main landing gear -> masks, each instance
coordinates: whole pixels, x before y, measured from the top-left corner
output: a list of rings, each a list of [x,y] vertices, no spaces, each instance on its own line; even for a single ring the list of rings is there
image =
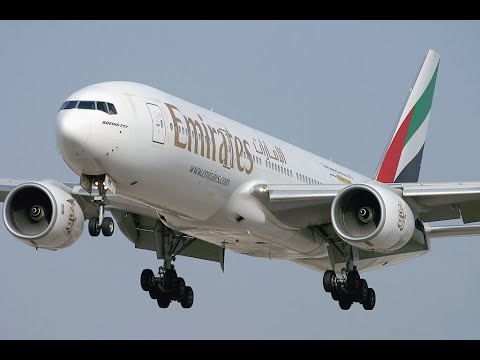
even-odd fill
[[[194,301],[194,294],[192,288],[186,285],[185,281],[182,277],[178,277],[175,267],[172,263],[175,259],[175,253],[178,246],[178,240],[175,240],[171,229],[158,220],[153,232],[158,259],[164,259],[164,264],[159,269],[157,277],[151,269],[144,269],[141,274],[140,279],[142,289],[148,292],[151,298],[156,300],[159,308],[167,308],[173,300],[180,303],[183,308],[191,308]]]
[[[371,288],[369,288],[366,280],[361,278],[355,266],[353,266],[352,270],[348,271],[346,269],[342,269],[341,274],[337,275],[334,271],[329,270],[324,273],[323,280],[323,285],[326,292],[329,292],[334,300],[339,302],[339,305],[342,310],[348,310],[355,301],[362,304],[365,310],[372,310],[375,306],[376,300],[375,291]]]
[[[89,219],[88,226],[89,234],[94,237],[98,236],[101,231],[104,236],[109,237],[113,234],[114,230],[114,222],[112,218],[104,216],[105,207],[108,203],[106,195],[107,188],[106,184],[106,180],[104,176],[100,176],[94,180],[94,184],[98,189],[99,195],[94,197],[93,202],[94,203],[99,206],[98,217],[93,217]]]
[[[192,288],[186,285],[185,281],[182,277],[178,277],[173,265],[171,265],[171,268],[166,270],[160,266],[158,276],[155,276],[152,270],[148,269],[144,269],[141,274],[140,280],[142,289],[149,292],[150,298],[157,300],[157,303],[160,308],[166,308],[170,305],[171,301],[178,301],[183,308],[189,308],[193,305],[194,295]]]

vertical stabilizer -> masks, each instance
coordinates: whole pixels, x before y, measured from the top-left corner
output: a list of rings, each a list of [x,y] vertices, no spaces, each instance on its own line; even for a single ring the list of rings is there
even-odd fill
[[[408,98],[392,137],[385,152],[378,171],[375,177],[378,181],[385,183],[417,182],[418,180],[427,132],[440,57],[435,51],[429,50],[426,56],[417,78]]]

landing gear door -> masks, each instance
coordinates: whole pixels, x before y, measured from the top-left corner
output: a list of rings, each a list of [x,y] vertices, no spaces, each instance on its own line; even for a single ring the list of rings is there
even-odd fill
[[[165,118],[160,108],[156,104],[146,103],[149,110],[152,121],[152,138],[153,142],[164,144],[166,135],[166,128],[167,124],[166,123]]]

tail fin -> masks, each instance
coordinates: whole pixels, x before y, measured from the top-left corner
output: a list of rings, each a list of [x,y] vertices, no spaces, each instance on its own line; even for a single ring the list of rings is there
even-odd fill
[[[427,53],[414,85],[408,97],[399,120],[396,128],[385,152],[378,171],[375,177],[377,181],[385,183],[417,182],[418,180],[431,109],[433,96],[437,75],[440,56],[434,50],[429,50]]]

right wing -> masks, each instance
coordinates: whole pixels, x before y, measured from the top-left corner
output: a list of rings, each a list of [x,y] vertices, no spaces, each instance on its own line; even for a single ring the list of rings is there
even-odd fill
[[[154,232],[159,223],[163,221],[159,215],[153,207],[134,199],[128,199],[115,194],[109,194],[107,208],[112,214],[121,230],[128,239],[134,243],[136,248],[155,251],[158,258],[163,258],[163,240],[155,241]],[[9,179],[0,179],[0,202],[5,202],[8,195],[20,185],[27,184],[40,184],[44,187],[50,188],[76,200],[80,206],[83,213],[83,218],[87,219],[98,216],[98,206],[91,201],[99,192],[93,191],[91,195],[78,184],[72,183],[61,183],[50,180],[45,180],[41,182]],[[190,236],[185,235],[179,232],[174,232],[173,240],[175,241],[174,254],[178,255],[219,262],[223,269],[224,253],[224,248]],[[83,223],[78,226],[83,227]]]

